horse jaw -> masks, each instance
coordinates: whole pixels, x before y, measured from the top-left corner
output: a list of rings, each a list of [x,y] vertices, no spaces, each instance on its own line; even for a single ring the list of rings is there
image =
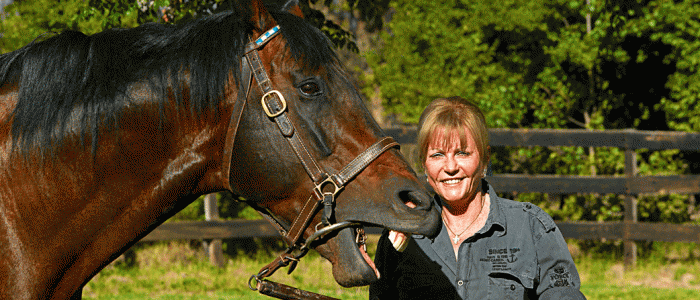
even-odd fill
[[[340,221],[354,222],[400,232],[405,236],[410,236],[414,234],[433,237],[439,233],[441,221],[440,215],[430,195],[408,178],[388,179],[380,184],[372,180],[363,183],[359,181],[350,183],[343,195],[337,199],[336,215]],[[330,235],[325,244],[319,245],[316,249],[320,254],[330,261],[333,267],[333,274],[336,281],[341,286],[348,287],[368,285],[375,281],[381,276],[365,249],[358,247],[354,228],[346,228],[334,235]],[[359,201],[367,198],[363,192],[369,190],[371,186],[388,186],[393,187],[393,192],[388,189],[381,189],[376,196],[382,199],[392,199],[387,203],[376,207],[377,211],[369,212],[363,210],[370,204]]]
[[[331,262],[332,266],[332,271],[334,278],[338,284],[344,287],[364,286],[376,281],[380,275],[371,259],[364,249],[359,246],[355,241],[355,228],[345,228],[337,233],[334,237],[330,238],[326,243],[315,248],[320,254]]]

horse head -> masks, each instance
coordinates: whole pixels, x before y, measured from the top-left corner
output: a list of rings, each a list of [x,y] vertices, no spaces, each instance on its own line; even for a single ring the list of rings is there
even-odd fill
[[[320,31],[301,19],[299,7],[293,2],[285,5],[282,11],[268,11],[254,1],[253,24],[260,24],[253,32],[253,37],[261,36],[273,28],[279,28],[279,36],[263,41],[265,45],[258,49],[259,59],[273,89],[278,91],[286,106],[279,110],[286,115],[293,129],[284,131],[268,110],[261,87],[257,84],[248,85],[248,79],[243,76],[242,81],[249,100],[241,115],[232,151],[230,175],[231,190],[264,214],[269,216],[285,230],[289,229],[304,209],[304,205],[317,201],[313,196],[314,190],[326,189],[317,182],[329,176],[343,172],[354,158],[386,136],[366,108],[359,92],[344,70],[326,37]],[[390,147],[351,178],[336,195],[332,209],[332,217],[335,222],[348,222],[381,227],[408,233],[432,236],[438,231],[439,217],[431,198],[397,148]],[[342,286],[367,285],[379,276],[370,258],[356,242],[355,228],[345,228],[330,234],[314,245],[316,250],[331,262],[335,279]],[[304,238],[308,238],[324,221],[321,213],[316,213],[305,231]],[[297,135],[300,146],[288,141],[290,135]],[[299,152],[310,157],[309,162],[299,158]],[[323,170],[319,176],[314,170]]]

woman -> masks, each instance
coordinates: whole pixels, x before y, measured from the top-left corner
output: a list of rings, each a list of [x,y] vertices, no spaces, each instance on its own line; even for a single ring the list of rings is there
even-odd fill
[[[443,219],[443,228],[434,239],[421,236],[406,237],[401,233],[385,231],[379,241],[375,262],[381,276],[379,280],[370,286],[370,299],[586,299],[579,290],[580,284],[579,276],[564,239],[551,217],[535,205],[499,198],[491,186],[484,180],[490,156],[489,137],[484,117],[479,108],[469,101],[459,97],[435,99],[422,113],[419,124],[418,145],[428,181],[436,193],[436,200]]]

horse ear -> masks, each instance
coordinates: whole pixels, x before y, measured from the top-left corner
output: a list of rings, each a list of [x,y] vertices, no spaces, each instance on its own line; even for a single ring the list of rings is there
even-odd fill
[[[288,12],[301,18],[304,18],[304,16],[301,9],[299,5],[299,1],[297,0],[289,0],[284,4],[283,9],[284,10]]]
[[[266,8],[262,0],[251,0],[251,9],[252,15],[251,20],[253,23],[258,25],[258,28],[263,31],[276,25],[276,23]]]

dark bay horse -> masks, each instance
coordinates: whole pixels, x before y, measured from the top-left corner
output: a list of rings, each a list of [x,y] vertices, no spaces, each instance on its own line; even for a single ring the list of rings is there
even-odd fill
[[[148,24],[132,29],[111,29],[91,36],[69,31],[31,44],[0,57],[0,299],[81,299],[82,287],[105,266],[171,216],[203,194],[228,190],[288,229],[295,226],[297,217],[305,210],[313,194],[325,196],[327,178],[348,183],[340,188],[330,207],[333,221],[375,225],[406,232],[432,236],[438,230],[439,216],[417,177],[392,143],[381,144],[385,135],[365,108],[360,95],[343,70],[324,35],[300,18],[300,8],[294,3],[267,8],[258,0],[231,11],[202,18],[186,24],[175,26]],[[377,279],[372,263],[355,241],[355,228],[347,227],[328,234],[314,248],[332,263],[335,280],[342,286],[365,285]],[[243,60],[249,41],[279,28],[279,34],[257,47],[258,62],[276,92],[266,94],[257,69],[252,77]],[[310,227],[301,230],[300,239],[308,238],[324,217],[319,213],[309,215]],[[368,147],[374,153],[356,170],[351,170],[357,156],[365,161]],[[312,170],[323,170],[340,176],[327,176]],[[297,147],[287,140],[293,138],[303,142]],[[299,148],[308,159],[300,159]]]

